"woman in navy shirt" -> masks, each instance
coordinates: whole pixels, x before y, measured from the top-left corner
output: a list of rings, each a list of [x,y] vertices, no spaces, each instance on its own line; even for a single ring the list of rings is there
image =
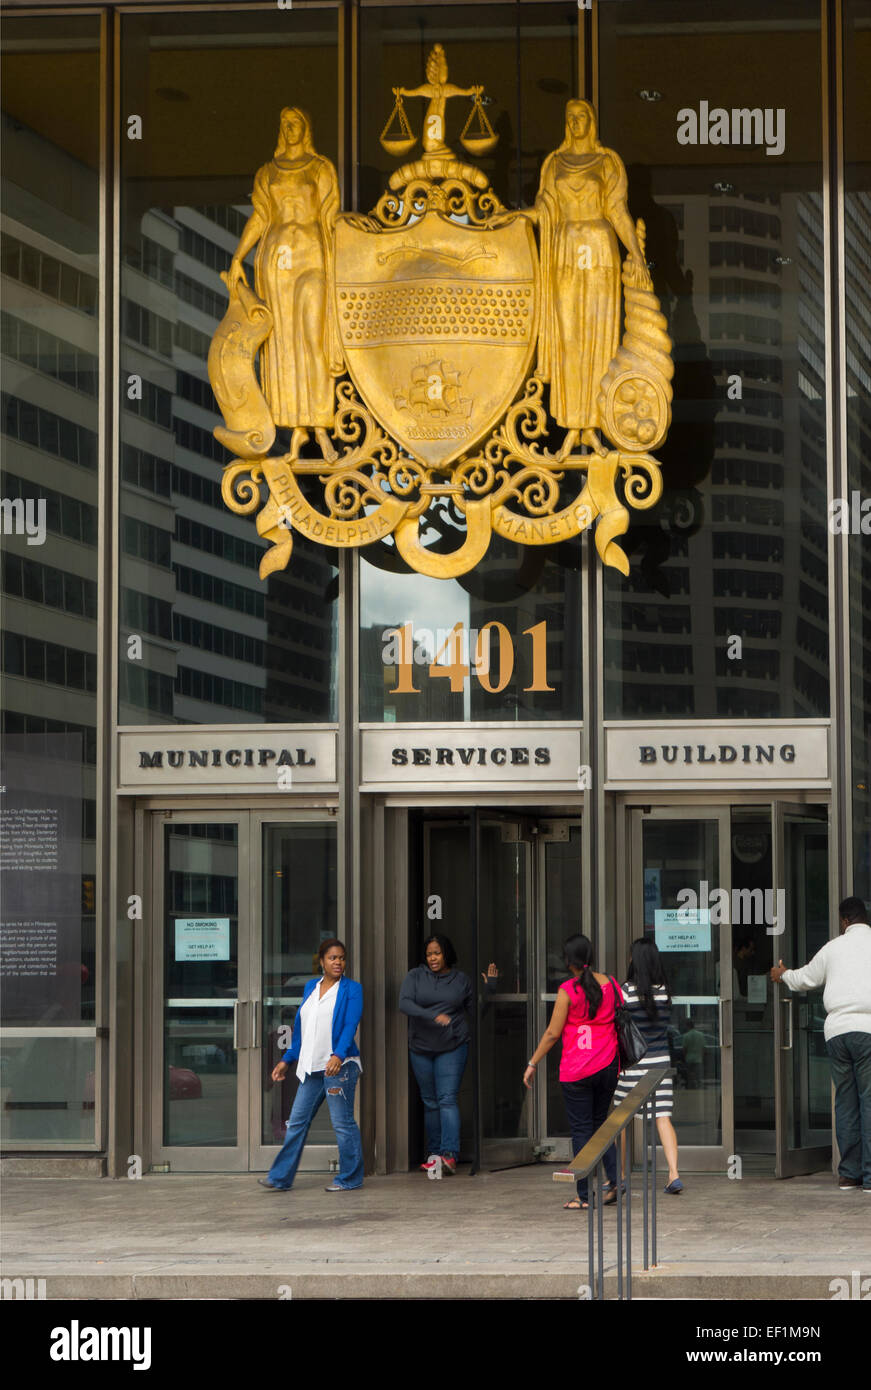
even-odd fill
[[[456,954],[449,938],[434,934],[425,943],[425,963],[408,972],[401,989],[398,1008],[409,1017],[408,1035],[411,1063],[424,1105],[428,1158],[420,1167],[426,1171],[437,1156],[441,1156],[443,1173],[454,1174],[460,1147],[460,1115],[457,1096],[468,1057],[470,1033],[469,1012],[473,1002],[472,982],[467,975],[455,969]]]

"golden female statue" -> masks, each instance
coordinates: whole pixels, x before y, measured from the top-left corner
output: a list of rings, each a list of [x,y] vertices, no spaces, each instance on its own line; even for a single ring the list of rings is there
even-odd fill
[[[231,292],[239,282],[248,286],[242,262],[255,244],[255,291],[273,312],[273,327],[260,352],[260,385],[276,425],[293,429],[291,452],[297,456],[308,437],[308,428],[314,428],[324,457],[332,462],[337,456],[326,432],[334,425],[335,407],[333,379],[343,371],[342,355],[331,302],[333,228],[340,203],[337,175],[333,164],[314,150],[310,120],[300,109],[287,107],[281,111],[279,141],[272,160],[257,171],[252,198],[254,210],[243,231],[226,279]]]
[[[567,456],[579,440],[602,455],[607,452],[595,432],[602,424],[597,401],[601,380],[617,350],[620,335],[621,261],[617,236],[627,249],[635,283],[649,287],[649,277],[627,203],[627,179],[622,160],[598,141],[594,108],[586,100],[570,100],[566,108],[566,134],[562,145],[544,160],[534,214],[540,229],[542,285],[542,315],[539,339],[537,377],[550,383],[550,414],[568,434],[561,453]]]

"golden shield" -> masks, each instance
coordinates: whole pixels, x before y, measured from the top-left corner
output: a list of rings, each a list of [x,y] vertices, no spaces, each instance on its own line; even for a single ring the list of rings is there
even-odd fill
[[[350,376],[372,414],[407,453],[427,467],[447,470],[453,461],[473,448],[500,420],[526,380],[536,343],[539,311],[538,258],[531,224],[521,215],[498,227],[466,226],[432,210],[417,221],[393,230],[368,230],[339,218],[335,233],[335,302],[342,349]]]

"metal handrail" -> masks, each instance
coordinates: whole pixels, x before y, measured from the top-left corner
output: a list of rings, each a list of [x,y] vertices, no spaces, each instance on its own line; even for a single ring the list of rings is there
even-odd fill
[[[643,1202],[643,1269],[648,1269],[649,1242],[648,1233],[652,1218],[652,1264],[656,1266],[656,1139],[653,1133],[653,1095],[658,1085],[672,1070],[664,1065],[649,1069],[626,1096],[613,1110],[564,1171],[552,1174],[555,1182],[575,1182],[596,1172],[596,1193],[588,1208],[588,1250],[589,1298],[594,1297],[594,1272],[598,1263],[595,1298],[604,1299],[603,1159],[606,1153],[643,1107],[644,1111]],[[617,1269],[618,1299],[624,1299],[622,1180],[618,1177],[616,1184],[617,1232]],[[631,1212],[632,1174],[630,1166],[626,1186],[626,1257],[625,1298],[631,1301]],[[596,1209],[598,1261],[595,1260],[593,1214]],[[652,1164],[648,1168],[648,1147],[652,1137]],[[652,1203],[648,1196],[652,1180]]]

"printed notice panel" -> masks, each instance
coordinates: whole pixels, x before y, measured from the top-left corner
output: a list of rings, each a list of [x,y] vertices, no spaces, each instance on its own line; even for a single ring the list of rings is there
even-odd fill
[[[228,961],[230,957],[230,917],[215,918],[177,919],[175,923],[175,962],[190,961]]]
[[[711,948],[710,909],[675,908],[671,909],[656,909],[655,914],[655,942],[658,949],[664,952],[708,952]]]
[[[3,879],[0,960],[4,1023],[76,1023],[81,1020],[83,989],[93,986],[93,948],[84,957],[81,922],[86,911],[93,912],[93,898],[86,908],[82,850],[84,737],[80,734],[9,735],[4,742],[0,772],[0,867]],[[93,893],[93,870],[88,880]]]

